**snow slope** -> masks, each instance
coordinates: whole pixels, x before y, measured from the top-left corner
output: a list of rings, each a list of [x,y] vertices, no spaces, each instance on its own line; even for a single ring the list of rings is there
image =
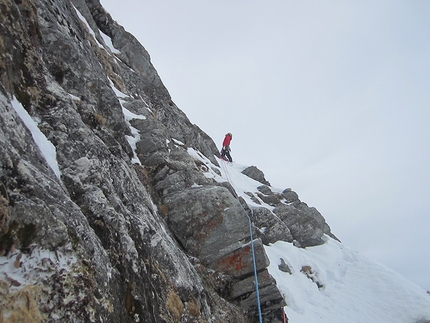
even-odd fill
[[[324,245],[302,249],[296,248],[292,244],[280,241],[265,248],[270,260],[269,272],[275,279],[288,305],[285,309],[291,323],[301,322],[352,323],[395,323],[416,322],[422,319],[430,320],[430,295],[418,286],[407,280],[399,274],[380,264],[371,261],[327,236]],[[314,278],[324,287],[318,288],[317,284],[305,275],[301,270],[303,266],[311,266]],[[292,274],[280,271],[278,267],[281,258],[290,267]]]
[[[269,272],[274,277],[281,292],[284,296],[287,305],[285,309],[290,323],[318,322],[328,323],[412,323],[430,321],[430,295],[424,290],[389,268],[368,259],[327,236],[323,245],[305,248],[297,248],[290,243],[279,241],[265,248],[270,261]],[[217,167],[201,154],[189,147],[188,154],[208,165],[206,176],[220,182],[230,181],[239,196],[243,197],[251,207],[256,206],[244,192],[257,192],[257,187],[263,185],[241,173],[247,166],[226,162],[219,160],[221,167]],[[292,274],[280,270],[281,258],[289,268]],[[257,207],[263,206],[272,209],[269,205],[263,203]],[[309,274],[302,272],[304,265]],[[283,191],[271,188],[274,193]],[[222,175],[217,174],[216,170]]]

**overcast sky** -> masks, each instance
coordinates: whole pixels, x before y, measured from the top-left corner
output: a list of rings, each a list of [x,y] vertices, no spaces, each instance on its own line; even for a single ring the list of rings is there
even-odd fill
[[[318,209],[344,244],[366,256],[392,268],[423,288],[430,290],[430,85],[430,1],[426,0],[336,0],[317,1],[267,0],[221,0],[213,1],[191,0],[100,0],[112,17],[136,37],[149,52],[154,65],[176,104],[196,124],[221,146],[225,133],[233,132],[232,157],[238,163],[256,166],[264,172],[268,181],[276,188],[291,188],[298,193],[301,200]]]

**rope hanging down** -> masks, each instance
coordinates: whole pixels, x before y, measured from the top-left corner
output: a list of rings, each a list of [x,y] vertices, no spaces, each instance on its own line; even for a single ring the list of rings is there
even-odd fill
[[[250,217],[246,211],[243,206],[239,200],[239,203],[241,207],[248,219],[249,225],[251,244],[252,256],[255,281],[256,294],[259,317],[259,323],[263,323],[262,316],[261,307],[261,303],[259,289],[258,277],[256,260],[255,253],[253,236],[252,229],[252,222]],[[227,177],[227,180],[233,188],[234,194],[234,195],[238,200],[239,198],[236,192],[229,173],[227,167],[223,164],[228,162],[224,161],[224,159],[222,163],[224,171]]]

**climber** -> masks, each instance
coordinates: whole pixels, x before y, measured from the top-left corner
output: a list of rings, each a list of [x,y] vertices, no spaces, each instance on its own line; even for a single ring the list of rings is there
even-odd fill
[[[230,154],[231,149],[230,147],[230,143],[232,139],[232,135],[231,133],[227,133],[225,136],[223,143],[223,146],[221,150],[221,157],[222,159],[227,161],[232,162],[232,158]]]

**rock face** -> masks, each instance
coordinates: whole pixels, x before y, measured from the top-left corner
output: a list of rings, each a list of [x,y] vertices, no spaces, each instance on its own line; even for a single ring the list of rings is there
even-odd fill
[[[321,243],[322,233],[332,234],[319,212],[299,201],[294,192],[273,193],[262,172],[253,167],[245,173],[264,184],[252,198],[273,207],[273,212],[265,207],[251,209],[236,197],[228,183],[219,183],[203,175],[209,166],[191,157],[187,150],[190,146],[213,165],[217,165],[218,150],[211,138],[189,120],[175,104],[150,61],[149,55],[137,40],[114,21],[97,0],[37,0],[23,1],[1,0],[0,6],[0,256],[3,264],[0,268],[1,321],[25,314],[29,322],[96,322],[256,322],[257,306],[251,250],[254,245],[264,322],[279,322],[280,308],[286,304],[267,270],[268,260],[262,244],[283,240],[291,242],[295,240],[303,246]],[[254,224],[255,239],[251,242],[248,215]],[[39,137],[29,130],[32,125],[40,131]]]

